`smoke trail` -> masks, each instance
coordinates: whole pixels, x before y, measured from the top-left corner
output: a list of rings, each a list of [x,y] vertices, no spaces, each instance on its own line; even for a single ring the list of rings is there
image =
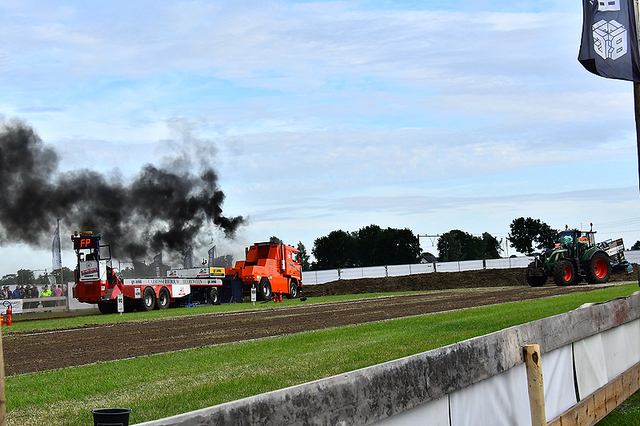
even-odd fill
[[[221,213],[225,195],[217,186],[218,177],[211,167],[203,166],[199,175],[191,173],[186,166],[180,171],[146,164],[131,183],[124,183],[118,174],[108,177],[94,171],[83,169],[62,173],[58,171],[59,155],[50,147],[46,146],[31,127],[17,119],[0,124],[0,243],[21,242],[44,247],[49,244],[57,217],[76,229],[100,232],[116,253],[132,259],[140,259],[163,250],[184,254],[189,246],[194,246],[196,237],[212,224],[223,230],[231,238],[244,219],[240,216],[228,218]],[[185,166],[185,158],[180,158],[181,164]]]

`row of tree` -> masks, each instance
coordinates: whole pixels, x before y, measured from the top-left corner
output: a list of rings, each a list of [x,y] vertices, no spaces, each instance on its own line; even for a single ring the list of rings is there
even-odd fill
[[[63,277],[65,282],[72,280],[74,272],[67,267],[63,267],[62,271],[58,270],[51,273],[46,272],[37,276],[36,276],[34,271],[26,269],[20,269],[14,274],[7,274],[0,278],[0,286],[26,285],[29,284],[38,284],[45,285],[43,284],[62,283],[63,281]]]
[[[376,225],[370,225],[354,232],[349,232],[341,230],[333,231],[326,236],[315,239],[312,251],[315,261],[310,265],[311,269],[328,269],[361,266],[391,265],[417,262],[421,255],[421,251],[418,237],[409,229],[382,228]]]

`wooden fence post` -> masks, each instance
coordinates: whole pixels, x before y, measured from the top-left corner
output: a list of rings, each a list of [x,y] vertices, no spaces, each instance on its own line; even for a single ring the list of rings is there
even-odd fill
[[[527,372],[528,390],[530,406],[532,426],[545,426],[546,424],[543,377],[540,359],[540,347],[536,344],[525,345],[524,352],[525,363]]]

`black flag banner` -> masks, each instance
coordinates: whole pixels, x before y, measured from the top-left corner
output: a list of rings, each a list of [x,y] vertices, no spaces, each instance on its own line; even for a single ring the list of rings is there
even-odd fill
[[[640,82],[640,62],[638,54],[638,44],[633,0],[583,0],[583,26],[581,46],[578,59],[587,70],[602,77]]]

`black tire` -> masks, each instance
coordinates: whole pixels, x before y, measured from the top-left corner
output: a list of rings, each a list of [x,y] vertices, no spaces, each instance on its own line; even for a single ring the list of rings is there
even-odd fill
[[[574,266],[572,262],[565,260],[561,260],[556,263],[553,271],[554,279],[555,283],[559,286],[568,286],[574,284],[576,280],[576,271]]]
[[[286,295],[287,299],[294,299],[298,297],[298,292],[297,281],[293,278],[290,282],[290,289],[288,294]]]
[[[170,294],[167,288],[163,287],[160,291],[158,296],[156,305],[156,309],[166,309],[169,307],[170,303]]]
[[[210,304],[214,305],[218,305],[220,304],[220,300],[219,291],[217,287],[212,287],[209,293],[209,300]]]
[[[107,302],[98,302],[98,307],[101,314],[109,314],[113,313],[117,310],[117,306],[113,303]]]
[[[586,281],[590,284],[599,284],[608,282],[611,274],[611,267],[608,256],[602,252],[596,252],[592,257],[588,264],[586,272]]]
[[[150,287],[146,287],[143,292],[142,298],[137,301],[137,311],[150,311],[154,309],[156,304],[156,298],[154,290]]]
[[[540,275],[533,275],[532,272],[535,266],[535,265],[534,261],[528,265],[526,272],[526,279],[528,283],[531,287],[539,287],[543,286],[546,282],[547,278],[546,275],[538,276]]]
[[[266,278],[262,278],[260,282],[259,289],[260,298],[265,301],[266,301],[270,300],[273,296],[270,283],[268,279]]]

